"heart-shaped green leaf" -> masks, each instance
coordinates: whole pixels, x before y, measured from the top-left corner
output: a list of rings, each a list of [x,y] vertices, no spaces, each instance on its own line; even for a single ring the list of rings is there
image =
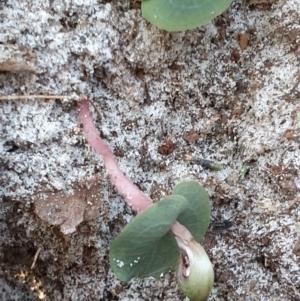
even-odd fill
[[[111,268],[119,279],[123,281],[128,281],[134,277],[143,277],[152,276],[157,278],[162,274],[164,274],[175,268],[179,257],[179,252],[176,241],[173,234],[169,231],[171,226],[181,212],[189,207],[189,202],[183,196],[175,195],[171,195],[152,205],[135,217],[114,240],[111,245],[109,257]]]
[[[173,194],[152,205],[148,208],[136,216],[113,241],[111,246],[109,258],[112,269],[118,278],[123,281],[128,281],[134,277],[143,277],[152,276],[156,278],[168,272],[176,267],[179,257],[179,250],[173,234],[169,229],[176,219],[187,228],[198,242],[202,239],[208,227],[211,211],[209,199],[206,192],[197,182],[190,181],[178,184],[174,189]]]
[[[208,195],[204,188],[200,186],[197,182],[193,181],[186,181],[188,182],[183,182],[175,186],[172,194],[184,196],[188,200],[190,204],[189,208],[185,210],[178,216],[177,221],[184,225],[191,233],[197,242],[200,242],[206,232],[209,225],[211,213],[211,207]]]
[[[233,0],[142,0],[142,13],[144,18],[159,28],[169,31],[179,31],[196,28],[207,23],[227,9]]]

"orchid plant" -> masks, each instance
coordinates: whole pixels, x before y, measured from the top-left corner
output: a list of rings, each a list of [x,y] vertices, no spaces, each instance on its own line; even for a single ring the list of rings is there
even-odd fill
[[[183,182],[175,186],[172,194],[155,203],[134,185],[120,170],[113,154],[109,147],[100,137],[94,124],[90,113],[88,100],[83,99],[79,103],[79,110],[85,136],[89,144],[102,158],[107,172],[118,193],[122,195],[129,206],[139,213],[112,242],[109,255],[110,264],[113,271],[119,279],[126,282],[135,277],[151,277],[159,278],[177,267],[177,277],[180,289],[193,301],[199,301],[206,300],[212,288],[214,277],[212,265],[204,249],[199,243],[207,230],[211,213],[210,203],[207,192],[195,181]]]

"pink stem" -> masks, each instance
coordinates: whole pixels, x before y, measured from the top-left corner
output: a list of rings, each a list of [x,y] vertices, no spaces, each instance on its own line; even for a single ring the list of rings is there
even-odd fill
[[[120,170],[113,154],[108,145],[101,139],[93,122],[89,109],[89,101],[83,98],[79,103],[79,114],[82,123],[85,136],[89,144],[94,150],[98,154],[102,157],[106,170],[112,182],[119,194],[123,196],[128,205],[138,212],[142,211],[152,204],[152,200],[149,198],[130,181]],[[189,231],[182,225],[179,222],[175,221],[171,227],[173,233],[184,241],[188,242],[193,238]]]
[[[135,211],[139,212],[145,209],[152,204],[152,200],[149,198],[141,191],[121,172],[119,168],[116,160],[112,152],[106,142],[101,139],[93,122],[92,117],[89,110],[89,103],[87,99],[82,99],[79,103],[79,115],[81,119],[85,136],[89,144],[97,154],[99,154],[102,158],[107,172],[110,177],[111,181],[115,187],[118,193],[123,196],[128,205],[132,207]]]
[[[190,244],[188,243],[194,240],[193,236],[191,234],[188,229],[177,221],[176,221],[172,224],[171,229],[171,230],[175,236],[179,237],[185,245],[186,245]]]

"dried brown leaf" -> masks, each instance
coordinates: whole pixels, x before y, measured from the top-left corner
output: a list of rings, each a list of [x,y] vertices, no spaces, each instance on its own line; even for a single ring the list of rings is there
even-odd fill
[[[16,46],[8,44],[4,45],[0,45],[0,71],[5,71],[17,73],[18,72],[27,72],[34,73],[36,70],[36,63],[37,59],[35,54],[30,51],[26,50],[22,50],[20,49]]]
[[[249,36],[250,37],[248,33],[242,33],[239,37],[239,44],[242,51],[243,51],[247,48],[249,40]]]
[[[191,130],[188,132],[187,132],[183,135],[183,139],[188,142],[190,143],[194,143],[196,140],[200,138],[200,135],[193,129]]]
[[[164,140],[163,144],[158,147],[158,153],[159,153],[163,155],[168,155],[172,153],[176,148],[176,144],[172,141],[170,137],[166,137]]]
[[[291,206],[295,205],[295,204],[300,202],[300,197],[297,197],[289,201],[289,205]]]
[[[295,141],[299,140],[300,136],[300,128],[295,128],[297,129],[289,129],[285,131],[283,136],[287,139],[289,140],[293,140]]]
[[[101,196],[100,194],[101,188],[99,176],[95,176],[85,181],[82,181],[73,185],[73,195],[67,195],[62,191],[46,193],[40,193],[35,202],[35,213],[43,220],[52,225],[59,225],[62,232],[64,235],[70,234],[76,231],[76,226],[82,222],[94,219],[98,215],[98,211],[101,203]]]

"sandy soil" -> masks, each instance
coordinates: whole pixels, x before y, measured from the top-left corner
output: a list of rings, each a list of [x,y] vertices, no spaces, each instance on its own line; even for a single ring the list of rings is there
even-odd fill
[[[234,1],[229,10],[209,24],[198,29],[180,33],[168,33],[158,29],[142,19],[138,1],[65,0],[61,1],[5,0],[0,3],[0,95],[69,95],[66,100],[33,99],[21,100],[0,100],[0,180],[1,190],[0,209],[1,243],[0,300],[187,300],[178,290],[173,272],[160,279],[134,279],[129,284],[118,281],[109,268],[108,253],[110,242],[133,217],[132,211],[115,192],[106,176],[101,160],[88,147],[83,136],[77,110],[77,100],[83,95],[89,97],[101,111],[101,119],[94,111],[94,117],[102,136],[112,148],[124,173],[156,202],[182,180],[197,180],[206,188],[211,199],[214,219],[203,243],[214,265],[216,281],[209,300],[265,300],[300,300],[300,179],[299,175],[300,111],[300,0],[256,1]],[[222,170],[211,170],[196,162],[186,160],[187,156],[222,163]],[[234,223],[230,229],[216,229],[216,222],[226,220]],[[75,230],[73,234],[63,235],[60,229]],[[31,266],[38,249],[39,254],[32,270]]]

